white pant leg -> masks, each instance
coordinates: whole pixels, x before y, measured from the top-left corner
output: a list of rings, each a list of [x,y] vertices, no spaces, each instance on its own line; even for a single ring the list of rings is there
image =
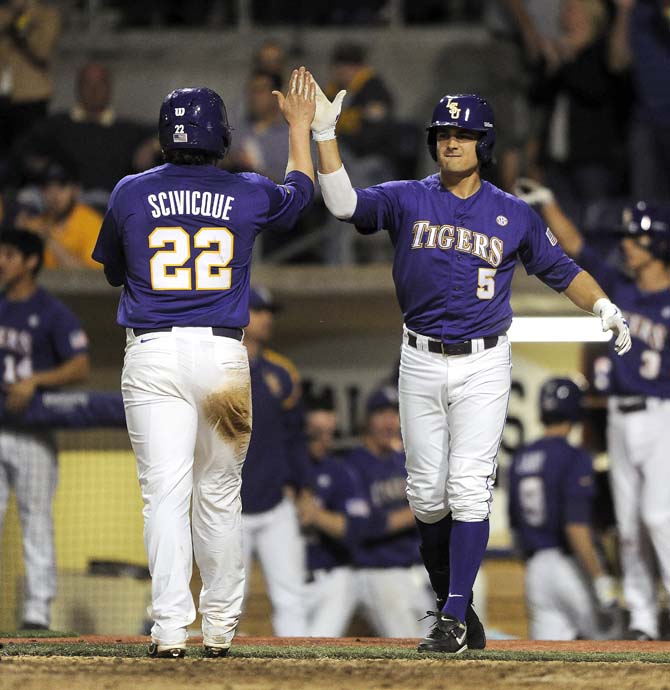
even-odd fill
[[[448,420],[450,436],[449,463],[447,490],[452,517],[459,521],[482,521],[488,518],[497,465],[497,457],[506,417],[511,385],[511,346],[505,339],[496,346],[483,352],[448,358]]]
[[[199,610],[202,615],[203,635],[208,639],[224,637],[228,642],[232,639],[241,614],[245,581],[242,548],[241,505],[240,495],[242,466],[248,449],[251,425],[251,394],[247,350],[237,341],[227,338],[217,338],[213,342],[201,344],[202,355],[201,364],[196,370],[195,395],[199,410],[193,479],[192,520],[193,548],[202,579]],[[215,352],[211,355],[206,351],[212,348]]]
[[[407,497],[413,512],[421,521],[430,524],[437,522],[446,516],[449,510],[446,488],[447,476],[449,467],[448,460],[449,437],[446,406],[447,358],[437,354],[421,351],[404,344],[402,344],[399,378],[399,406],[402,434],[406,454],[407,482]]]
[[[198,417],[198,410],[191,393],[192,364],[190,348],[183,346],[172,333],[152,334],[143,345],[138,338],[129,337],[122,375],[122,388],[128,431],[137,461],[138,475],[144,506],[144,537],[152,583],[152,603],[150,615],[154,621],[151,633],[154,640],[166,644],[180,644],[188,638],[186,629],[195,619],[195,609],[190,589],[192,569],[192,545],[189,513],[192,489],[192,476]]]
[[[290,500],[284,499],[278,506],[265,514],[267,518],[264,528],[257,533],[256,543],[258,555],[263,571],[273,609],[272,617],[274,634],[278,636],[307,636],[305,589],[305,552],[304,541],[300,534],[295,506]]]
[[[642,521],[647,531],[659,565],[661,578],[666,592],[670,595],[670,414],[670,402],[651,399],[648,403],[648,410],[640,413],[643,418],[638,440],[635,444],[635,453],[639,458],[639,463],[642,480],[640,500]]]
[[[406,638],[421,637],[424,633],[424,625],[417,620],[425,615],[425,611],[433,606],[432,598],[412,566],[408,568],[364,568],[356,572],[362,606],[366,617],[379,636],[391,638]]]
[[[556,549],[545,549],[535,554],[527,563],[525,583],[529,622],[530,639],[545,640],[573,640],[579,636],[589,639],[597,638],[597,626],[594,605],[587,582],[573,559]]]
[[[639,413],[623,414],[616,409],[615,401],[610,401],[608,416],[607,443],[610,462],[610,480],[620,542],[620,555],[623,574],[623,592],[625,601],[631,615],[630,626],[643,631],[654,637],[658,635],[658,607],[656,586],[648,537],[642,523],[641,501],[643,478],[640,467],[636,466],[636,453],[633,444],[646,441],[641,433],[631,437],[631,431],[649,432],[638,425],[642,420]],[[655,428],[651,433],[655,436],[660,430]],[[667,484],[662,488],[667,491]]]
[[[306,591],[308,630],[309,636],[316,637],[341,637],[346,631],[353,615],[357,604],[357,596],[353,569],[343,566],[328,571],[324,570],[316,570],[313,574],[314,580],[306,585]]]
[[[50,604],[56,593],[56,564],[52,507],[57,481],[57,456],[53,439],[47,434],[36,434],[17,431],[13,432],[2,432],[4,451],[7,455],[7,461],[12,467],[13,479],[21,524],[25,571],[25,589],[23,607],[23,620],[48,626],[50,622]]]

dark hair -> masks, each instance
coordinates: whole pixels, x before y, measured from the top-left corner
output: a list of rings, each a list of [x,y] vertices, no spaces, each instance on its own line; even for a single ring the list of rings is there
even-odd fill
[[[347,64],[360,65],[365,62],[366,55],[364,47],[358,43],[350,42],[343,42],[336,45],[333,50],[331,57],[331,64]]]
[[[275,73],[262,69],[255,69],[250,76],[250,81],[257,78],[263,78],[267,79],[271,82],[272,90],[281,91],[283,87],[283,80],[280,74]]]
[[[213,152],[197,149],[173,149],[163,152],[165,162],[177,165],[215,165],[219,157]]]
[[[31,231],[18,228],[6,228],[0,232],[0,245],[9,245],[19,250],[26,259],[34,255],[38,257],[38,261],[36,266],[32,272],[34,277],[42,268],[44,257],[44,242],[41,236]]]

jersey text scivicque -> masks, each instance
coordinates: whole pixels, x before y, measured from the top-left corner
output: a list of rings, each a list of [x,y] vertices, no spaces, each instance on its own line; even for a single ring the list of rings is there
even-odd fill
[[[113,191],[93,255],[94,259],[104,264],[106,277],[114,285],[124,285],[118,309],[118,324],[127,327],[216,326],[243,327],[247,324],[251,256],[254,238],[263,229],[291,229],[313,197],[313,184],[307,176],[297,171],[288,174],[284,185],[278,185],[255,173],[233,174],[210,165],[196,166],[166,164],[121,180]]]

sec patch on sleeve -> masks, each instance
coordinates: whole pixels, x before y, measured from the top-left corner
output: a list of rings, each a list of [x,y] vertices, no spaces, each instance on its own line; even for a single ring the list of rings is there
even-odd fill
[[[557,239],[550,229],[550,228],[547,227],[546,231],[546,235],[548,239],[552,246],[556,246],[558,244],[558,240]]]

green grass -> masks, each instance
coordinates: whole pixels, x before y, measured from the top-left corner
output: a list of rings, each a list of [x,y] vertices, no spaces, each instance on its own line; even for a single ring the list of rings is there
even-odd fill
[[[318,659],[331,659],[352,660],[383,659],[420,660],[424,659],[505,661],[514,662],[544,662],[548,661],[571,662],[637,662],[670,664],[670,654],[624,652],[618,653],[554,652],[490,651],[468,652],[455,656],[448,656],[437,654],[420,654],[413,649],[376,646],[357,647],[321,646],[243,646],[232,647],[230,658],[284,659],[293,660]],[[140,658],[146,656],[146,644],[89,644],[74,642],[70,643],[5,643],[0,652],[1,656],[48,656]],[[202,651],[199,646],[194,645],[187,650],[187,658],[202,658]],[[217,663],[225,663],[225,659]]]

